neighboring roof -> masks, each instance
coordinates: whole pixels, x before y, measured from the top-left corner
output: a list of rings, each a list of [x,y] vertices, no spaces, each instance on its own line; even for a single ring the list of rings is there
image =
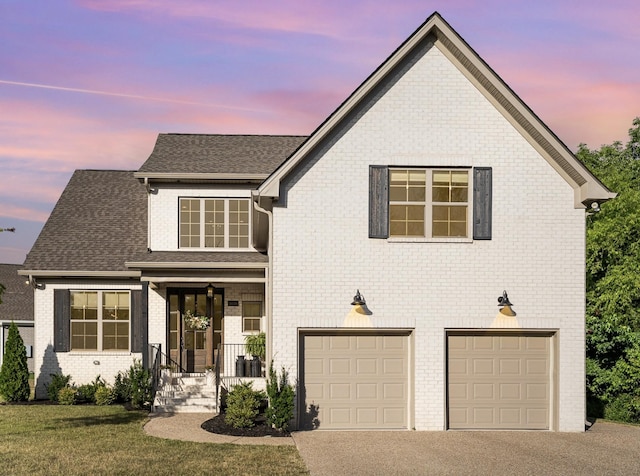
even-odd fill
[[[295,151],[307,137],[300,136],[238,135],[170,134],[159,134],[153,150],[150,156],[134,175],[138,178],[169,180],[196,178],[204,179],[249,177],[255,179],[262,180],[270,174],[288,157]]]
[[[575,156],[560,140],[480,57],[436,11],[324,121],[302,145],[271,175],[258,188],[260,195],[277,199],[280,193],[280,182],[302,162],[326,137],[340,126],[350,113],[356,109],[382,83],[398,68],[402,66],[402,62],[417,49],[423,47],[425,41],[432,41],[449,59],[492,103],[575,190],[575,206],[581,206],[593,201],[601,202],[615,197]]]
[[[98,272],[117,275],[131,274],[124,264],[127,259],[145,251],[147,241],[147,195],[144,185],[134,178],[132,171],[77,170],[73,174],[26,259],[21,274],[48,275],[62,274],[81,275],[88,270],[87,275],[94,275]]]
[[[4,292],[0,295],[1,304],[0,305],[0,321],[4,321],[13,320],[17,321],[28,320],[33,320],[33,305],[34,295],[33,288],[25,283],[25,278],[17,274],[22,265],[8,264],[0,264],[0,282],[5,288]]]

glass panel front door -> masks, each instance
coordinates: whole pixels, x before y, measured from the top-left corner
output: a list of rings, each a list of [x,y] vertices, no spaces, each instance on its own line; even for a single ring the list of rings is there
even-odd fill
[[[206,367],[214,365],[214,352],[223,339],[223,289],[214,289],[213,297],[208,297],[206,289],[191,290],[171,289],[167,293],[168,301],[168,337],[170,357],[184,372],[204,372]],[[204,316],[209,317],[210,326],[205,329],[194,328],[185,321],[185,316],[188,313],[195,316]]]

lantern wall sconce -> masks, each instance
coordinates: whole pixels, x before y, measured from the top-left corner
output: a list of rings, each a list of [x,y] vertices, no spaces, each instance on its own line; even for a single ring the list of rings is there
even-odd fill
[[[512,304],[509,300],[506,290],[503,291],[503,295],[498,297],[498,306],[501,307],[500,312],[505,315],[510,316],[515,316],[516,314],[512,309]]]
[[[351,304],[352,305],[358,305],[362,306],[366,304],[366,302],[364,298],[360,293],[359,289],[358,288],[356,295],[355,295]]]
[[[210,298],[212,298],[214,293],[214,286],[211,284],[209,284],[206,289],[207,289],[207,296]]]

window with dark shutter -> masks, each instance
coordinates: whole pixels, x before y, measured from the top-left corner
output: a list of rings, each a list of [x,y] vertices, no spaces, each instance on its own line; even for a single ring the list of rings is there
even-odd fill
[[[70,294],[69,290],[63,289],[54,289],[54,352],[69,352],[70,348]]]
[[[370,186],[369,193],[369,238],[388,238],[389,234],[389,217],[388,213],[389,207],[389,175],[387,166],[377,166],[371,165],[369,171]]]
[[[492,169],[489,167],[476,167],[474,170],[474,181],[473,188],[474,192],[473,203],[473,239],[478,240],[490,240],[492,236]]]

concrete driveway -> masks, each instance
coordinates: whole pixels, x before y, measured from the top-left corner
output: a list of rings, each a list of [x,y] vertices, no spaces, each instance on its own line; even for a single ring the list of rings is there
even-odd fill
[[[634,475],[640,474],[640,428],[604,422],[596,422],[588,432],[580,433],[525,432],[492,432],[470,431],[466,432],[368,431],[311,431],[294,433],[293,438],[312,476],[369,475]]]

